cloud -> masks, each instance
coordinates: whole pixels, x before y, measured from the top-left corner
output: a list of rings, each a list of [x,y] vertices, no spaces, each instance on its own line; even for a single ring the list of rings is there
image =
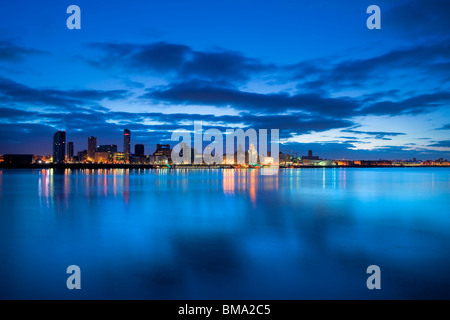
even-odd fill
[[[450,124],[447,124],[439,128],[435,129],[436,130],[450,130]]]
[[[415,1],[404,1],[383,13],[385,17],[383,20],[386,28],[399,31],[404,35],[416,38],[425,38],[444,37],[448,38],[450,35],[450,21],[448,18],[448,12],[450,12],[450,3],[446,0],[417,0]]]
[[[100,49],[104,54],[98,59],[88,61],[95,66],[105,68],[111,68],[115,66],[120,66],[135,72],[146,72],[148,71],[163,75],[172,75],[177,78],[190,79],[192,78],[219,81],[232,82],[247,81],[250,77],[256,73],[267,71],[271,66],[262,63],[256,59],[246,57],[239,52],[217,48],[212,50],[204,51],[196,51],[185,45],[162,42],[148,44],[131,44],[123,43],[119,44],[109,43],[96,43],[90,44],[90,47]]]
[[[371,57],[336,61],[336,57],[325,59],[325,58],[301,62],[297,64],[282,67],[283,72],[291,76],[279,77],[284,81],[288,79],[297,82],[297,89],[307,91],[340,90],[344,88],[365,88],[369,85],[374,86],[381,86],[391,84],[397,88],[399,84],[412,79],[419,79],[425,74],[433,79],[448,82],[450,66],[450,42],[438,39],[426,44],[416,44],[396,49]]]
[[[291,64],[266,63],[236,51],[217,48],[209,50],[197,51],[186,45],[164,42],[145,44],[117,43],[94,43],[89,46],[101,51],[98,59],[87,59],[92,65],[103,68],[122,68],[122,71],[163,77],[170,85],[172,91],[183,89],[190,85],[190,94],[197,94],[193,90],[203,85],[198,83],[214,83],[209,89],[215,89],[217,94],[230,94],[216,89],[237,88],[246,83],[256,79],[267,84],[296,84],[299,93],[326,96],[331,92],[348,88],[357,88],[366,90],[368,86],[385,86],[398,88],[404,83],[413,79],[418,80],[425,74],[437,81],[448,82],[450,67],[450,42],[438,38],[426,44],[409,45],[370,57],[363,58],[341,59],[334,57],[313,59]],[[399,89],[382,88],[386,94],[390,92],[397,95],[403,92]],[[338,105],[336,109],[345,110],[342,105]],[[373,95],[378,94],[375,89],[371,91]],[[235,97],[241,100],[246,97]],[[265,100],[271,97],[267,94]],[[288,101],[295,101],[294,97]],[[255,96],[250,99],[254,102]],[[178,92],[179,98],[182,92]]]
[[[42,54],[43,51],[38,50],[19,46],[11,41],[1,40],[0,43],[0,61],[11,62],[21,62],[27,57],[31,55]]]
[[[450,92],[442,91],[438,92],[410,97],[410,98],[398,101],[383,101],[375,103],[361,110],[361,114],[389,115],[410,114],[416,114],[433,111],[437,108],[443,106],[450,101]]]
[[[0,76],[0,103],[11,105],[12,104],[23,104],[37,106],[47,106],[61,108],[61,107],[68,108],[86,104],[87,103],[99,101],[105,99],[113,100],[122,99],[127,96],[127,91],[123,90],[108,90],[104,91],[100,90],[66,90],[68,91],[53,89],[33,88],[6,78]]]
[[[359,134],[363,134],[368,135],[373,137],[371,138],[385,140],[385,139],[392,140],[390,139],[385,137],[399,136],[402,135],[406,135],[405,133],[393,132],[381,132],[365,131],[361,131],[350,129],[345,129],[347,130],[343,130],[343,132]]]
[[[222,87],[209,83],[192,81],[149,90],[140,98],[147,99],[152,99],[177,104],[212,105],[220,107],[226,107],[231,106],[237,109],[259,113],[279,113],[290,111],[305,112],[336,117],[351,116],[359,106],[359,105],[350,99],[344,98],[326,98],[314,93],[290,95],[286,93],[271,93],[265,94],[250,92],[246,92],[235,89]]]
[[[366,79],[370,77],[381,75],[380,71],[388,71],[408,68],[415,69],[419,67],[427,67],[443,59],[448,60],[450,57],[450,44],[447,42],[439,42],[439,43],[428,45],[413,46],[401,49],[396,49],[381,55],[371,58],[350,60],[339,63],[333,68],[329,78],[336,81],[354,81],[360,79]]]
[[[37,154],[41,154],[46,151],[50,153],[53,133],[56,131],[52,126],[43,124],[31,123],[23,123],[18,122],[14,123],[2,123],[0,126],[0,153],[4,154],[6,153]],[[46,147],[42,146],[47,143]]]
[[[27,111],[13,108],[1,107],[0,108],[0,120],[8,120],[8,122],[20,121],[32,119],[38,116],[40,114],[37,112]]]
[[[104,99],[113,100],[117,100],[126,98],[129,93],[125,90],[68,90],[64,91],[54,90],[55,91],[48,91],[57,95],[62,95],[68,97],[85,101],[100,101]]]
[[[294,64],[278,65],[274,63],[264,63],[258,59],[249,57],[239,52],[218,48],[201,51],[197,51],[186,45],[164,42],[145,44],[117,43],[93,43],[88,46],[100,50],[101,54],[97,59],[86,59],[90,64],[102,68],[108,68],[121,67],[133,72],[142,73],[150,72],[158,75],[173,76],[175,80],[186,82],[193,79],[228,83],[233,84],[246,82],[257,76],[279,83],[297,81],[299,90],[321,90],[325,88],[360,87],[375,81],[386,80],[386,74],[403,70],[413,72],[419,70],[428,72],[447,80],[450,67],[450,43],[441,39],[436,39],[426,44],[418,44],[388,51],[377,56],[357,59],[336,60],[336,57],[300,61]]]
[[[191,59],[185,62],[181,71],[180,75],[184,78],[211,79],[217,81],[247,81],[251,75],[254,75],[263,71],[268,72],[274,66],[264,65],[255,59],[248,58],[238,52],[231,51],[220,49],[216,49],[215,51],[205,52],[193,52]]]
[[[147,71],[156,71],[161,73],[165,73],[179,70],[186,59],[186,56],[191,52],[190,48],[184,45],[172,44],[164,42],[158,42],[158,43],[138,45],[139,44],[119,43],[91,43],[90,47],[99,49],[106,54],[97,60],[91,60],[91,63],[96,66],[109,68],[115,65],[119,65],[136,70]]]
[[[429,145],[429,146],[434,147],[441,147],[450,148],[450,140],[446,140],[444,141],[440,141]]]

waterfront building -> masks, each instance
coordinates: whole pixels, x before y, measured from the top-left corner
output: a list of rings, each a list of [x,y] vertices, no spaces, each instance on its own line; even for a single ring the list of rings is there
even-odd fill
[[[94,154],[97,148],[97,138],[92,136],[90,137],[88,137],[88,145],[87,154],[87,158],[92,161],[94,158]]]
[[[109,163],[111,158],[111,154],[109,151],[103,152],[96,151],[94,154],[94,158],[95,162],[100,163]]]
[[[112,154],[117,152],[117,145],[99,145],[96,151],[99,152],[108,152],[112,153]]]
[[[67,132],[59,130],[54,134],[53,139],[53,162],[56,163],[64,163],[65,159],[65,155],[66,147],[65,143],[66,133]]]
[[[257,164],[258,162],[258,154],[252,142],[249,147],[248,154],[248,164]]]
[[[261,157],[260,158],[260,163],[263,165],[271,165],[275,162],[274,161],[273,157],[267,156],[263,156]]]
[[[131,133],[129,129],[124,129],[124,148],[123,146],[125,157],[125,162],[129,162],[130,154],[130,153]]]
[[[319,156],[315,156],[314,157],[313,152],[314,151],[310,150],[309,149],[308,154],[307,156],[302,156],[302,160],[320,160]]]
[[[112,159],[113,163],[124,163],[125,161],[125,154],[122,152],[115,152],[114,154],[113,152]]]
[[[77,161],[79,162],[83,162],[87,160],[87,150],[85,150],[77,152]]]
[[[67,147],[67,151],[68,161],[72,162],[74,159],[74,143],[72,142],[68,142]]]
[[[142,144],[136,144],[135,147],[135,156],[140,157],[144,156],[144,145]]]
[[[33,163],[33,155],[29,154],[7,154],[3,155],[3,163],[11,165],[31,164]]]
[[[167,162],[167,163],[171,162],[171,149],[169,144],[157,144],[157,146],[156,150],[153,154],[156,163],[161,162]]]

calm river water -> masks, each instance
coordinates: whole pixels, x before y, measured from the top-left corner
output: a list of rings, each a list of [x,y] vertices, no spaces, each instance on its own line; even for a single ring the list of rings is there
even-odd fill
[[[282,169],[277,176],[262,176],[258,170],[55,170],[0,170],[0,299],[411,299],[450,298],[450,168],[338,168],[333,169]],[[68,290],[66,268],[75,264],[81,268],[81,290]],[[381,290],[368,290],[366,268],[375,264],[381,269]]]

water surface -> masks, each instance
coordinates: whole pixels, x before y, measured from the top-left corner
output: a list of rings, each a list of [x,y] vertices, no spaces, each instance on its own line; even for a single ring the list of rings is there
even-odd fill
[[[337,168],[333,169],[284,169],[275,176],[261,176],[258,170],[55,170],[0,170],[0,298],[5,299],[409,299],[450,298],[450,168]],[[77,264],[81,269],[81,290],[68,290],[66,286],[66,267]],[[368,265],[378,265],[381,269],[381,290],[368,290],[366,286]]]

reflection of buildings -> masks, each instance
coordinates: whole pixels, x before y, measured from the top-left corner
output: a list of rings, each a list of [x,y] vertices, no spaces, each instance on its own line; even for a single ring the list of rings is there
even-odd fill
[[[114,196],[112,197],[122,196],[125,203],[129,203],[130,193],[130,187],[129,174],[128,170],[120,169],[115,169],[83,170],[80,172],[75,172],[69,169],[42,169],[39,173],[38,192],[40,205],[48,208],[52,208],[60,214],[68,209],[68,200],[71,193],[71,188],[76,188],[81,187],[85,192],[83,196],[87,198],[96,198],[100,196],[107,197]],[[0,175],[0,183],[1,181],[1,173]]]
[[[262,194],[262,192],[278,190],[278,175],[271,176],[266,176],[262,175],[260,170],[242,170],[226,169],[222,171],[223,173],[222,184],[223,192],[228,195],[234,195],[236,192],[248,194],[251,202],[254,207],[257,203],[257,196]]]
[[[128,162],[130,157],[130,149],[131,137],[131,133],[129,129],[124,129],[124,146],[125,162]]]
[[[65,160],[65,147],[66,149],[65,142],[66,135],[65,131],[61,131],[59,130],[54,134],[53,139],[53,162],[56,163],[63,163]]]
[[[68,196],[70,193],[70,187],[71,171],[67,169],[42,169],[39,173],[38,193],[39,195],[40,205],[45,207],[54,208],[58,213],[63,212],[67,209],[68,205]]]
[[[257,206],[256,205],[256,191],[257,186],[256,181],[256,177],[257,171],[253,170],[252,170],[249,172],[250,176],[248,189],[249,191],[250,199],[252,203],[253,207]]]
[[[228,169],[224,169],[226,170],[223,170],[223,190],[225,194],[234,194],[235,186],[235,170]]]

